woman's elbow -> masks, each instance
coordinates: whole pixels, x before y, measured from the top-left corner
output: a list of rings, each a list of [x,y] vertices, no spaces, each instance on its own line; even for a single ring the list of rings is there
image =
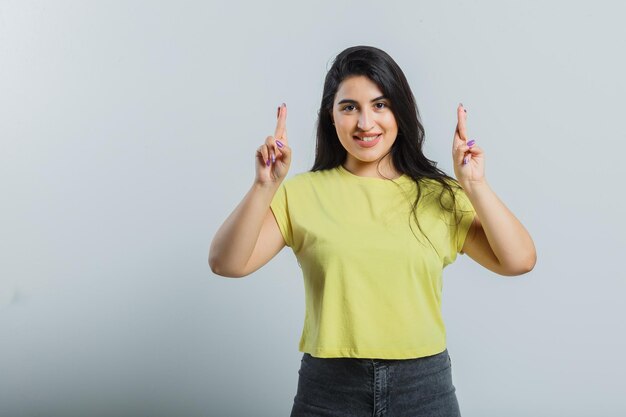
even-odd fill
[[[509,265],[511,266],[506,267],[501,271],[501,275],[508,276],[516,276],[523,275],[527,273],[531,272],[536,264],[536,253],[533,253],[533,255],[523,262],[520,262],[514,265]]]
[[[246,276],[247,274],[236,271],[229,270],[223,269],[215,259],[209,258],[209,266],[213,274],[224,277],[229,278],[240,278]]]

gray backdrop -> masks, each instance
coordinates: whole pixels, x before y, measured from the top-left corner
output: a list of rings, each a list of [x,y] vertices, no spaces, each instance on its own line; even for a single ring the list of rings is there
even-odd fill
[[[452,176],[451,147],[459,101],[468,109],[468,133],[486,153],[486,175],[491,187],[533,235],[539,259],[532,273],[512,278],[491,273],[464,255],[444,271],[444,311],[455,386],[464,417],[511,416],[626,416],[623,375],[626,369],[623,317],[625,228],[623,187],[625,60],[623,51],[625,7],[618,2],[527,1],[313,2],[65,2],[0,1],[0,416],[288,416],[295,395],[301,352],[297,351],[304,317],[303,276],[289,247],[259,271],[241,280],[218,277],[208,268],[208,249],[215,232],[253,184],[256,148],[274,131],[276,107],[284,100],[289,106],[288,131],[294,159],[288,176],[308,170],[313,163],[315,121],[325,73],[333,57],[349,45],[374,45],[388,52],[404,70],[416,97],[427,135],[425,153]]]

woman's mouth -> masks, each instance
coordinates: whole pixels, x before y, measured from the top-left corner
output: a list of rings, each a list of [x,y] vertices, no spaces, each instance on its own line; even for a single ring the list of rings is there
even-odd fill
[[[354,140],[360,145],[358,146],[369,148],[374,146],[379,142],[382,137],[382,133],[374,137],[364,137],[362,138],[357,136],[353,136],[353,140]]]

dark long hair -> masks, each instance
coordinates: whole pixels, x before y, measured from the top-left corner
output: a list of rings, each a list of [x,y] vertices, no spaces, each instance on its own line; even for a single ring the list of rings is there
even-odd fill
[[[375,83],[391,103],[390,108],[394,115],[398,126],[397,138],[390,150],[393,165],[396,170],[412,178],[417,188],[417,199],[413,202],[411,211],[421,233],[427,237],[419,225],[417,214],[417,207],[422,194],[422,186],[427,178],[440,183],[439,203],[442,209],[453,213],[457,226],[461,219],[456,209],[454,189],[462,189],[458,181],[437,168],[437,163],[426,158],[422,151],[425,135],[424,127],[420,122],[419,112],[411,89],[404,74],[398,65],[386,52],[372,46],[353,46],[339,53],[335,59],[325,78],[321,104],[318,113],[315,161],[310,171],[331,169],[343,164],[347,156],[347,152],[340,142],[331,118],[335,96],[341,82],[349,76],[365,76]],[[446,192],[449,198],[445,198]]]

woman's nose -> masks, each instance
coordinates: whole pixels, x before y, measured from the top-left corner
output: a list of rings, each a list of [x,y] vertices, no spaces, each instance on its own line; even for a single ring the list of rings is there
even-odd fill
[[[370,130],[372,126],[370,126],[372,119],[373,119],[368,110],[363,110],[365,111],[362,111],[359,117],[358,124],[358,128],[364,131],[366,131]]]

